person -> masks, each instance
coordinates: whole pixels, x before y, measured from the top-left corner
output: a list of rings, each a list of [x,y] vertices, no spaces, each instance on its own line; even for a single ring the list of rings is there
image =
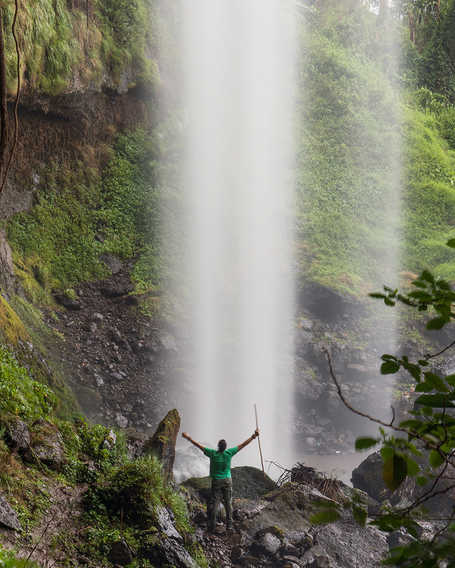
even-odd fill
[[[181,436],[186,439],[202,451],[210,460],[211,494],[208,510],[208,515],[209,519],[208,528],[210,532],[215,532],[218,503],[222,500],[224,504],[226,512],[226,525],[227,531],[231,532],[233,527],[232,510],[232,492],[231,461],[232,457],[245,447],[259,435],[259,431],[257,428],[254,433],[246,440],[237,446],[227,449],[227,442],[223,439],[219,440],[217,450],[212,449],[203,446],[194,440],[184,431]]]

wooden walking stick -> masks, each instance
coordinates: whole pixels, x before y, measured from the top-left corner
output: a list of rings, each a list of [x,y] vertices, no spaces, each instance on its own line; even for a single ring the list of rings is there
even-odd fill
[[[265,473],[263,459],[262,451],[261,446],[260,437],[258,434],[258,444],[261,462],[262,470],[265,477]],[[258,422],[258,417],[256,404],[254,404],[255,416],[256,423],[256,427],[257,431],[259,429]]]

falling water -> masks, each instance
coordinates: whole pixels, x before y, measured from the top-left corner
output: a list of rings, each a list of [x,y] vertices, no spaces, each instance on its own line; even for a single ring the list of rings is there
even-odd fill
[[[258,405],[265,458],[287,460],[290,442],[292,370],[293,268],[292,250],[293,228],[293,151],[294,29],[295,9],[292,2],[281,0],[183,0],[183,52],[185,125],[183,186],[186,199],[182,238],[184,269],[179,295],[189,317],[185,323],[188,340],[186,357],[187,393],[180,395],[184,427],[197,439],[213,446],[221,436],[232,446],[247,438],[255,428],[253,405]],[[257,465],[257,448],[250,447],[238,458]]]

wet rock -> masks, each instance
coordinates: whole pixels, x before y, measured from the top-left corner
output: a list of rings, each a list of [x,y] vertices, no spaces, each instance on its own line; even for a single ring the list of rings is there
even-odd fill
[[[29,449],[31,440],[30,436],[30,432],[26,423],[17,418],[13,418],[8,421],[6,428],[5,437],[7,443],[10,448],[19,452],[23,452]]]
[[[170,411],[160,423],[155,433],[144,445],[144,454],[154,455],[161,461],[164,478],[168,481],[173,478],[173,469],[175,458],[175,446],[177,437],[180,427],[180,416],[177,410],[175,409]]]
[[[128,456],[132,459],[136,459],[143,454],[143,449],[145,442],[147,438],[143,433],[136,431],[132,431],[128,433],[128,437],[126,441]]]
[[[408,532],[402,529],[391,532],[387,536],[387,541],[389,545],[390,549],[400,546],[405,546],[415,541],[415,538],[411,536]]]
[[[177,568],[198,568],[198,566],[187,551],[180,542],[178,542],[171,538],[164,538],[160,535],[152,535],[147,543],[142,550],[141,554],[145,559],[150,561],[153,566],[164,566],[168,565]]]
[[[134,287],[128,278],[124,278],[113,281],[109,281],[102,284],[100,289],[102,294],[107,298],[114,298],[124,296],[130,293],[134,290]]]
[[[283,568],[299,568],[303,566],[303,564],[299,558],[293,555],[287,555],[283,556]]]
[[[4,497],[0,495],[0,525],[1,525],[9,529],[18,531],[21,530],[21,526],[18,517],[16,513],[9,503]]]
[[[125,540],[122,539],[112,544],[111,549],[109,553],[109,559],[113,564],[117,564],[123,566],[130,564],[133,560],[133,554],[131,549]]]
[[[118,428],[122,428],[124,429],[128,427],[129,421],[125,416],[119,413],[117,413],[115,419],[116,424],[120,427]]]
[[[156,513],[156,524],[160,531],[168,537],[174,539],[178,541],[183,541],[183,539],[179,532],[176,529],[174,523],[174,517],[172,513],[167,508],[163,507],[158,507]]]
[[[272,556],[277,553],[281,546],[281,542],[279,538],[274,534],[267,532],[260,537],[259,536],[258,542],[254,545],[260,548],[264,553]]]
[[[105,253],[100,256],[100,258],[107,266],[113,275],[117,274],[122,270],[123,266],[123,264],[121,260],[116,256],[112,254],[108,253]]]
[[[64,293],[54,293],[54,297],[57,302],[68,310],[77,311],[81,310],[82,306],[81,302],[77,299],[71,297]]]
[[[277,488],[276,483],[268,476],[258,469],[250,466],[234,467],[231,472],[233,485],[233,496],[236,498],[255,499]]]
[[[320,545],[316,545],[307,551],[306,551],[302,558],[301,566],[311,568],[334,568],[336,566],[328,555]]]
[[[63,438],[56,426],[44,420],[40,420],[34,424],[31,436],[31,443],[24,455],[25,459],[30,462],[40,461],[52,469],[59,471],[65,462],[64,445]]]

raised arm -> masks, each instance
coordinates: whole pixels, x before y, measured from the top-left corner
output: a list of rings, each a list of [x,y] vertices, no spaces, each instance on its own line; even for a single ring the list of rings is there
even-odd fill
[[[185,432],[183,432],[182,435],[182,437],[186,439],[191,443],[202,451],[204,451],[204,447],[200,444],[194,440]]]
[[[257,437],[259,436],[259,431],[257,428],[254,433],[246,440],[242,443],[238,445],[238,451],[239,451],[245,447],[252,441]]]

